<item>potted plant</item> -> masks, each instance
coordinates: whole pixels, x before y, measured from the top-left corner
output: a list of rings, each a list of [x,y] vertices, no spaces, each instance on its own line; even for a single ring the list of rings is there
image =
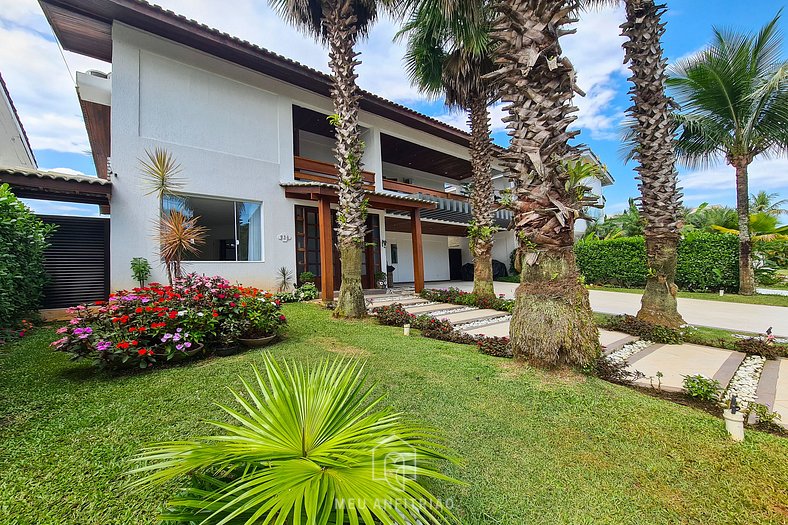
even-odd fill
[[[140,257],[134,257],[131,261],[131,269],[134,279],[138,281],[140,289],[145,286],[145,282],[149,279],[151,272],[151,267],[149,262],[147,259]]]
[[[375,273],[375,281],[376,285],[379,289],[383,289],[387,288],[388,284],[387,274],[379,271]]]
[[[303,271],[299,276],[298,280],[301,285],[303,285],[307,283],[314,283],[315,281],[315,274],[309,271]]]
[[[277,337],[286,323],[286,317],[281,313],[279,301],[263,297],[259,297],[246,303],[245,312],[245,321],[242,334],[239,340],[244,346],[251,347],[261,347],[267,345]]]

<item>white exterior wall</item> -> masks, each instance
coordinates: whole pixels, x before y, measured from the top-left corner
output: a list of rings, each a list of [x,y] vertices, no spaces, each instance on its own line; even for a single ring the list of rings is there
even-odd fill
[[[157,146],[167,149],[181,165],[185,193],[210,197],[262,202],[262,238],[263,262],[187,262],[184,269],[210,275],[218,274],[247,284],[270,288],[274,286],[276,269],[282,266],[295,269],[294,228],[294,202],[286,200],[279,182],[292,177],[292,100],[275,94],[264,77],[116,23],[113,29],[112,120],[112,150],[113,190],[111,224],[111,288],[116,289],[134,286],[128,265],[133,257],[146,257],[154,268],[152,280],[166,281],[166,276],[159,260],[153,229],[159,212],[156,196],[147,195],[140,178],[140,158]],[[289,242],[278,241],[276,237],[283,233],[290,236]]]
[[[422,240],[424,260],[425,281],[440,281],[449,279],[449,270],[448,253],[449,245],[448,236],[432,235],[423,235]],[[387,244],[386,251],[388,256],[386,260],[390,260],[391,245],[396,243],[398,254],[398,263],[394,265],[396,269],[393,276],[395,283],[414,282],[412,239],[411,233],[393,232],[388,232],[386,236]]]

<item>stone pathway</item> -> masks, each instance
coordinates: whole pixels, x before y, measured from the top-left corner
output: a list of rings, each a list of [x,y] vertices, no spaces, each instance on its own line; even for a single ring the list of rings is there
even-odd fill
[[[641,386],[658,386],[667,391],[682,391],[684,376],[700,374],[718,381],[723,389],[727,389],[733,377],[737,376],[735,387],[757,393],[753,396],[757,402],[766,405],[781,416],[779,423],[788,428],[788,359],[767,361],[765,366],[752,368],[745,360],[746,355],[740,352],[691,344],[670,345],[654,344],[620,332],[600,330],[600,343],[606,355],[615,352],[621,359],[625,358],[631,370],[637,370],[645,376],[635,382]],[[397,303],[401,303],[409,313],[431,316],[449,321],[459,330],[472,335],[481,335],[489,337],[508,337],[510,315],[505,312],[441,303],[431,303],[407,292],[396,294],[379,295],[367,297],[370,308]]]

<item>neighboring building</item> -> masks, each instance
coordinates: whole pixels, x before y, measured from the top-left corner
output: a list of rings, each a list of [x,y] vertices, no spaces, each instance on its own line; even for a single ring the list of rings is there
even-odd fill
[[[184,193],[164,203],[200,217],[200,224],[209,229],[208,241],[201,255],[186,265],[190,271],[219,275],[251,285],[272,288],[279,268],[285,267],[297,273],[307,270],[317,275],[325,298],[330,298],[339,284],[339,259],[331,236],[337,191],[332,151],[333,131],[326,118],[332,111],[329,76],[275,54],[139,0],[39,0],[63,48],[112,63],[111,75],[92,72],[78,75],[77,86],[98,175],[111,181],[111,286],[115,289],[134,285],[128,265],[133,256],[159,261],[152,228],[160,213],[159,204],[140,183],[140,160],[146,151],[160,146],[171,152],[183,168]],[[370,209],[363,284],[373,288],[376,274],[392,264],[395,282],[414,282],[418,290],[425,281],[456,279],[461,265],[472,261],[465,235],[471,207],[459,189],[471,179],[467,133],[375,95],[363,91],[359,118],[365,147],[363,162]],[[515,241],[511,231],[497,233],[494,258],[507,264]],[[498,211],[497,220],[505,229],[511,213]],[[506,187],[505,179],[498,177],[496,188]],[[160,267],[153,278],[164,280]]]
[[[37,163],[29,143],[25,130],[22,125],[4,80],[0,74],[0,166],[15,168],[36,169]]]

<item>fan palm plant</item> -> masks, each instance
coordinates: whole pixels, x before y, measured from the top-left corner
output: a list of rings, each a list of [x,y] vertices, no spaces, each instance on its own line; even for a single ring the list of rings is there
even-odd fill
[[[665,93],[666,71],[667,60],[664,56],[661,41],[666,26],[661,20],[666,8],[652,0],[625,0],[626,22],[621,26],[626,40],[624,44],[625,58],[632,72],[630,92],[633,104],[627,111],[631,120],[630,140],[635,144],[630,156],[637,161],[640,196],[640,213],[645,225],[644,232],[649,272],[637,317],[647,322],[677,328],[685,323],[677,309],[675,277],[677,261],[677,250],[680,234],[681,194],[677,187],[677,173],[675,168],[673,102]]]
[[[491,57],[492,46],[489,36],[489,10],[484,2],[458,2],[450,9],[437,1],[414,2],[415,8],[398,36],[407,35],[406,67],[412,82],[424,92],[434,96],[443,95],[447,106],[467,112],[471,135],[470,145],[472,178],[470,196],[473,218],[468,231],[468,238],[474,258],[474,293],[480,296],[494,297],[492,262],[493,237],[496,230],[494,219],[495,210],[491,174],[492,145],[488,105],[494,100],[493,85],[483,77],[495,69]]]
[[[715,29],[712,43],[701,52],[676,64],[668,81],[682,107],[682,112],[677,116],[680,129],[676,151],[682,161],[690,166],[706,165],[723,159],[735,169],[740,256],[739,267],[740,294],[752,294],[756,291],[751,256],[751,237],[749,228],[748,167],[756,157],[785,155],[788,149],[788,63],[781,58],[782,39],[778,29],[779,14],[754,35],[742,34]]]
[[[297,524],[445,524],[458,522],[439,500],[419,483],[418,478],[431,478],[451,482],[456,481],[437,470],[438,463],[453,460],[429,429],[407,422],[401,415],[379,407],[383,398],[375,396],[364,383],[362,368],[345,360],[326,361],[309,369],[299,364],[278,365],[268,353],[264,358],[264,375],[255,367],[252,385],[243,379],[243,393],[232,392],[238,408],[220,406],[234,422],[211,421],[221,434],[188,441],[162,443],[146,448],[132,460],[140,465],[131,473],[145,475],[132,485],[159,484],[192,474],[194,483],[171,501],[162,519],[177,523],[251,524],[256,523]]]
[[[586,288],[582,285],[573,252],[574,224],[589,203],[583,200],[577,201],[575,192],[567,190],[568,175],[563,162],[581,155],[568,141],[580,132],[568,130],[577,109],[572,102],[574,95],[581,92],[575,83],[575,71],[570,61],[562,55],[559,37],[573,31],[567,26],[575,21],[573,17],[582,5],[574,0],[503,0],[495,5],[499,15],[492,26],[492,34],[497,44],[495,58],[498,69],[490,76],[500,83],[500,93],[509,117],[505,119],[511,137],[510,146],[503,158],[509,176],[514,182],[512,207],[515,215],[513,222],[522,256],[521,285],[517,288],[510,332],[512,349],[515,356],[526,357],[549,365],[590,363],[599,353],[598,332],[594,322]]]
[[[332,73],[333,87],[330,91],[335,113],[329,118],[335,129],[335,142],[334,153],[338,175],[339,209],[337,215],[337,239],[341,264],[341,282],[339,295],[334,312],[336,316],[361,317],[367,314],[361,281],[362,255],[366,230],[367,201],[363,191],[361,174],[363,147],[358,127],[359,90],[357,86],[355,68],[360,63],[355,47],[358,39],[364,37],[378,16],[378,0],[269,0],[270,5],[286,20],[307,34],[329,46],[329,66]]]

